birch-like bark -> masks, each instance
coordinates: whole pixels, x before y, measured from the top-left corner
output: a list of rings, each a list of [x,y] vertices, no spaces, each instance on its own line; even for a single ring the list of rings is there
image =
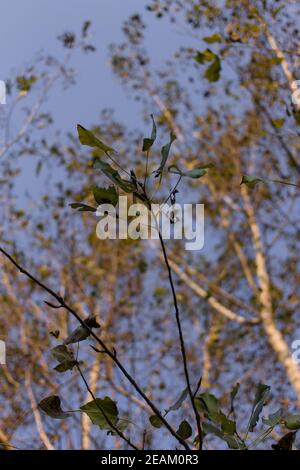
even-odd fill
[[[91,424],[91,420],[86,413],[82,413],[81,420],[82,432],[81,441],[81,445],[82,449],[87,450],[90,448],[90,440]],[[94,395],[95,393],[96,395],[98,376],[99,378],[100,362],[100,356],[96,355],[94,363],[90,371],[88,382],[89,382],[89,386]],[[90,395],[87,391],[86,398],[86,402],[90,401]]]
[[[50,440],[44,428],[40,412],[39,413],[38,405],[33,392],[31,382],[31,376],[28,368],[25,372],[25,386],[30,402],[35,422],[38,433],[42,442],[47,450],[56,450],[50,441]]]
[[[180,267],[176,262],[170,259],[169,262],[171,268],[178,276],[195,294],[204,299],[206,299],[208,304],[216,311],[230,320],[235,321],[241,324],[249,324],[249,325],[258,323],[258,319],[248,319],[236,313],[229,308],[225,306],[221,303],[212,295],[206,290],[197,283],[190,278]]]
[[[296,394],[298,403],[300,404],[300,369],[292,357],[291,353],[283,335],[277,327],[274,317],[271,294],[271,285],[266,263],[263,244],[259,227],[257,223],[254,210],[251,201],[249,197],[248,190],[245,186],[241,186],[241,190],[245,209],[248,219],[252,235],[253,245],[255,251],[256,271],[259,287],[259,299],[261,304],[260,315],[262,325],[269,343],[276,355],[278,360],[284,368],[287,376]]]

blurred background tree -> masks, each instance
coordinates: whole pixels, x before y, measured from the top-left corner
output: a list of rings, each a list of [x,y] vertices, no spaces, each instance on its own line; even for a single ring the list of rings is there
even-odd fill
[[[187,252],[179,241],[170,241],[167,245],[171,267],[175,276],[192,381],[195,386],[202,375],[201,392],[208,390],[218,396],[223,406],[230,407],[229,392],[237,381],[243,386],[236,407],[243,421],[248,415],[258,381],[271,385],[273,402],[293,410],[300,402],[300,369],[292,358],[291,344],[299,335],[299,189],[288,186],[258,183],[254,191],[240,184],[243,174],[299,182],[299,113],[290,96],[298,89],[294,83],[299,62],[299,33],[296,20],[300,7],[293,1],[162,1],[147,2],[123,23],[123,43],[112,43],[107,54],[113,71],[132,99],[137,101],[142,119],[139,128],[133,129],[116,118],[114,110],[103,109],[99,120],[88,125],[104,141],[118,150],[118,161],[141,177],[146,165],[140,142],[151,124],[148,116],[153,112],[158,126],[159,142],[172,130],[177,136],[169,162],[188,168],[211,161],[216,167],[202,179],[184,183],[177,197],[178,201],[205,203],[206,245],[201,252]],[[68,205],[73,202],[91,203],[93,184],[107,185],[107,180],[91,168],[92,152],[80,145],[73,127],[65,134],[55,127],[52,116],[44,110],[45,99],[57,81],[71,87],[77,79],[71,65],[74,52],[98,54],[89,35],[90,22],[85,22],[80,33],[64,33],[61,37],[65,57],[55,58],[44,55],[9,82],[9,110],[3,118],[3,139],[1,143],[1,244],[31,271],[71,302],[83,317],[95,313],[101,324],[101,335],[117,352],[130,371],[161,410],[168,409],[185,388],[169,286],[159,249],[148,241],[113,240],[101,241],[96,238],[96,219],[88,213],[75,213]],[[76,325],[63,310],[53,310],[43,303],[45,296],[3,260],[0,291],[2,308],[0,334],[7,344],[7,366],[1,366],[1,443],[22,448],[124,448],[124,442],[117,436],[108,436],[92,424],[86,415],[76,415],[67,421],[52,421],[41,413],[36,404],[46,395],[59,394],[64,398],[63,409],[76,408],[90,399],[77,374],[73,372],[57,373],[48,350],[60,343]],[[114,397],[127,418],[138,425],[130,427],[129,435],[148,448],[173,448],[176,444],[164,428],[153,428],[148,419],[150,411],[121,376],[109,358],[92,351],[89,339],[80,345],[79,354],[93,393]],[[158,67],[145,43],[150,12],[152,22],[163,22],[167,42],[171,28],[183,42],[177,51]],[[39,198],[33,199],[18,187],[18,177],[34,164],[37,175],[44,175]],[[174,414],[176,424],[183,416],[190,420],[192,413],[187,399]],[[16,132],[15,107],[21,100],[25,107],[23,119]],[[227,448],[226,443],[209,435],[204,448]],[[156,146],[149,161],[149,171],[157,169],[159,154]],[[263,445],[267,449],[279,436],[274,431]],[[168,192],[164,186],[156,195],[163,197]],[[175,180],[171,177],[167,184],[171,188]],[[266,411],[274,411],[272,401]]]

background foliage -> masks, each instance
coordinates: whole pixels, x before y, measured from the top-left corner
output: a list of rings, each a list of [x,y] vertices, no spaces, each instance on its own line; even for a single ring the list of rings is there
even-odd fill
[[[138,130],[118,121],[113,110],[102,109],[98,122],[80,123],[117,152],[117,162],[140,179],[144,177],[146,156],[142,148],[143,137],[151,135],[152,113],[157,125],[157,137],[148,161],[149,173],[160,167],[160,148],[167,142],[170,131],[177,137],[167,162],[187,171],[210,162],[214,165],[201,179],[182,178],[177,201],[205,203],[206,242],[202,252],[187,252],[179,241],[168,242],[167,251],[176,289],[191,380],[194,389],[202,376],[198,407],[206,436],[203,448],[218,449],[243,445],[248,426],[252,443],[260,435],[258,446],[268,449],[286,433],[289,448],[300,424],[297,412],[300,396],[300,370],[291,357],[291,344],[299,332],[299,187],[268,181],[275,180],[299,184],[299,109],[290,102],[299,65],[299,33],[296,20],[299,8],[294,1],[219,1],[149,1],[145,9],[153,15],[151,21],[163,22],[167,42],[172,27],[184,44],[158,68],[145,44],[147,29],[144,7],[123,21],[123,43],[113,43],[106,54],[114,73],[132,100],[137,101],[142,119]],[[144,241],[116,240],[98,241],[94,214],[72,210],[70,203],[95,205],[92,187],[109,187],[109,180],[92,166],[93,158],[103,156],[102,148],[81,146],[73,122],[66,135],[57,128],[44,100],[58,83],[71,87],[77,80],[72,66],[73,54],[97,54],[91,33],[92,25],[83,18],[81,31],[61,34],[62,52],[60,58],[45,55],[8,81],[8,110],[3,110],[1,150],[1,244],[18,262],[57,293],[84,318],[94,314],[101,327],[100,335],[162,413],[168,409],[168,420],[190,446],[197,445],[197,433],[192,408],[187,395],[170,286],[159,246]],[[65,309],[54,309],[43,302],[52,300],[3,258],[0,283],[1,309],[0,335],[7,343],[7,366],[1,366],[1,415],[0,438],[3,448],[127,448],[128,443],[110,427],[97,406],[97,421],[88,413],[72,413],[67,420],[53,421],[36,405],[47,396],[61,396],[63,410],[76,410],[92,400],[76,368],[60,373],[51,352],[79,326]],[[110,400],[107,411],[113,424],[127,423],[119,429],[140,448],[174,448],[179,445],[106,354],[100,354],[89,346],[98,347],[90,336],[78,347],[70,344],[93,394],[103,400]],[[19,186],[19,177],[33,164],[42,182],[39,197],[32,200]],[[155,196],[162,201],[176,182],[177,175],[167,174]],[[24,118],[14,122],[15,108],[22,101]],[[253,426],[264,405],[265,421]],[[241,384],[232,409],[233,386]]]

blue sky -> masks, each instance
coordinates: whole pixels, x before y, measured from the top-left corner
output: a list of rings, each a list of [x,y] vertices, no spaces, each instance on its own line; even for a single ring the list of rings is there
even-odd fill
[[[89,31],[90,41],[97,48],[95,53],[84,54],[80,51],[76,51],[70,64],[76,71],[76,84],[66,90],[60,85],[53,88],[50,92],[47,100],[42,109],[51,113],[54,118],[54,129],[59,129],[63,132],[71,132],[76,136],[76,124],[80,123],[86,127],[96,124],[101,110],[105,108],[112,108],[118,120],[131,128],[144,128],[145,133],[150,131],[141,118],[141,107],[136,101],[130,98],[130,92],[125,91],[118,79],[113,73],[110,67],[108,45],[114,42],[118,43],[123,41],[122,24],[132,14],[139,12],[147,24],[145,43],[151,57],[152,66],[159,68],[171,57],[178,46],[185,43],[191,45],[193,40],[178,33],[178,26],[170,25],[168,20],[157,20],[145,7],[150,0],[1,0],[1,23],[0,34],[1,56],[0,79],[14,79],[16,75],[23,74],[26,67],[31,65],[39,53],[56,57],[61,60],[66,53],[57,37],[66,31],[80,32],[84,21],[89,20],[93,23]],[[45,176],[42,172],[38,177],[35,173],[36,163],[35,159],[26,158],[18,179],[17,197],[20,208],[24,209],[24,191],[30,194],[33,198],[38,195],[43,188]],[[19,130],[21,111],[24,105],[30,105],[30,96],[19,103],[11,121],[11,136]],[[10,96],[4,109],[5,114],[10,108]],[[36,91],[31,96],[36,99]],[[49,135],[53,134],[50,128]]]
[[[25,65],[29,65],[40,50],[46,53],[62,58],[62,48],[56,37],[67,30],[80,32],[84,20],[92,20],[91,41],[97,48],[97,53],[84,55],[77,53],[71,62],[77,71],[77,84],[66,91],[56,88],[49,98],[46,108],[53,112],[57,125],[66,130],[71,130],[78,121],[88,124],[95,122],[100,110],[106,107],[114,108],[119,119],[131,126],[140,121],[139,107],[125,92],[111,70],[108,60],[108,44],[122,40],[122,22],[130,15],[139,11],[150,24],[147,34],[146,43],[155,62],[161,63],[177,48],[179,37],[176,42],[176,30],[168,23],[168,34],[166,35],[166,22],[154,20],[152,14],[146,11],[147,0],[83,0],[1,0],[1,27],[0,31],[1,57],[0,80],[23,72]]]
[[[91,29],[92,41],[97,47],[97,53],[85,55],[78,53],[73,57],[72,64],[77,70],[77,85],[66,91],[58,89],[51,93],[47,105],[54,113],[58,124],[66,128],[71,128],[74,121],[83,120],[92,122],[101,108],[109,106],[120,108],[125,107],[126,97],[117,80],[113,78],[108,62],[107,46],[112,41],[121,39],[121,24],[124,19],[144,2],[140,0],[117,1],[105,0],[68,0],[64,1],[54,0],[2,0],[0,40],[2,47],[1,75],[6,78],[17,72],[22,72],[24,66],[29,64],[39,51],[62,57],[62,48],[56,37],[67,30],[79,32],[85,20],[91,20],[93,24]]]

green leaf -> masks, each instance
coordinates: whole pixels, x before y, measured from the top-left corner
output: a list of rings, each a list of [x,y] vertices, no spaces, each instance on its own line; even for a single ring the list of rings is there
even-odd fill
[[[60,363],[53,369],[59,372],[64,372],[71,369],[78,364],[80,363],[74,359],[74,355],[73,352],[68,349],[67,346],[63,345],[59,345],[51,350],[51,352],[52,356]]]
[[[178,429],[176,432],[176,434],[185,440],[189,438],[192,434],[192,429],[189,423],[185,420],[183,420],[180,424]]]
[[[87,35],[87,33],[91,25],[91,21],[88,20],[83,23],[82,32],[82,37],[84,37],[84,39]]]
[[[100,328],[100,326],[97,322],[95,316],[92,315],[88,317],[84,320],[85,325],[88,327],[87,329],[84,325],[80,325],[74,330],[71,333],[66,339],[63,344],[66,345],[80,342],[86,339],[90,336],[90,332],[88,328]]]
[[[220,57],[216,56],[214,61],[212,63],[206,70],[204,76],[207,80],[211,82],[215,82],[219,80],[220,79],[221,65]]]
[[[259,416],[269,396],[270,392],[270,386],[260,383],[259,383],[257,387],[256,393],[248,425],[248,430],[253,433],[254,428],[256,425],[259,418]]]
[[[223,412],[220,412],[217,419],[221,426],[222,432],[223,430],[225,434],[234,435],[236,431],[236,423],[228,418],[226,416]]]
[[[101,188],[97,186],[93,186],[93,193],[95,201],[100,205],[103,204],[108,203],[113,205],[114,207],[118,202],[118,194],[114,186],[110,186],[109,188]]]
[[[58,364],[54,369],[55,370],[58,372],[62,373],[69,370],[73,369],[74,367],[75,366],[79,364],[79,362],[75,360],[71,360],[73,361],[63,361],[63,362]]]
[[[269,415],[268,418],[264,417],[262,418],[262,422],[267,425],[271,427],[275,427],[281,420],[282,416],[282,409],[280,408],[274,413]],[[299,425],[300,427],[300,424]]]
[[[160,416],[155,415],[151,415],[149,418],[149,421],[153,427],[157,428],[161,428],[163,426],[163,422],[162,421],[159,417]]]
[[[149,151],[156,139],[157,129],[156,131],[156,126],[153,115],[151,113],[152,125],[151,138],[144,138],[143,141],[143,145],[142,152]]]
[[[222,42],[222,38],[220,34],[216,33],[210,36],[206,37],[203,38],[203,40],[207,43],[211,43]]]
[[[217,413],[219,413],[219,402],[217,398],[212,394],[206,392],[197,396],[195,400],[195,404],[198,410],[199,411],[204,413],[209,417],[213,416]]]
[[[285,5],[281,5],[281,6],[273,10],[271,10],[271,15],[274,17],[272,18],[276,18],[277,14],[285,7]]]
[[[55,419],[62,419],[67,418],[71,416],[71,414],[63,411],[61,407],[61,401],[59,397],[59,396],[54,395],[56,396],[50,396],[45,398],[39,402],[38,406],[49,416]]]
[[[106,154],[112,153],[116,153],[114,149],[112,147],[108,146],[96,137],[93,133],[93,132],[86,129],[82,126],[78,124],[77,126],[78,136],[81,143],[81,144],[86,145],[92,147],[96,147],[103,151]]]
[[[226,416],[220,409],[219,400],[213,395],[209,393],[205,392],[196,397],[195,404],[197,409],[207,417],[211,421],[220,425],[222,430],[221,432],[229,435],[233,435],[236,430],[236,423],[228,418]]]
[[[243,175],[241,183],[240,183],[241,185],[244,184],[251,189],[254,189],[257,184],[261,182],[264,182],[264,179],[259,177],[254,177],[246,175]]]
[[[17,88],[22,92],[28,92],[31,88],[33,84],[37,81],[37,77],[34,75],[32,75],[27,77],[25,76],[17,76],[16,79]]]
[[[237,382],[231,391],[230,396],[231,403],[230,401],[230,414],[234,412],[234,401],[238,392],[240,386],[239,382],[238,384]]]
[[[67,346],[63,345],[59,345],[51,349],[51,353],[54,358],[59,362],[69,361],[74,359],[74,355],[73,352],[68,349]]]
[[[169,143],[163,146],[161,150],[161,153],[162,157],[160,165],[158,169],[154,171],[155,175],[155,177],[160,177],[160,181],[161,183],[162,175],[163,171],[169,155],[170,150],[172,143],[176,140],[176,136],[171,131],[170,136],[170,138]]]
[[[218,55],[214,53],[209,49],[207,49],[201,53],[199,50],[194,58],[197,63],[202,64],[206,63],[207,62],[212,62],[206,70],[204,76],[205,78],[211,82],[213,82],[218,81],[220,77],[221,67],[221,61]]]
[[[102,399],[98,398],[80,407],[81,410],[89,416],[93,424],[98,425],[102,429],[111,430],[111,427],[106,418],[107,417],[111,423],[115,426],[117,426],[119,412],[116,403],[107,396]]]
[[[194,58],[197,63],[202,64],[207,63],[205,62],[210,62],[214,60],[216,56],[210,49],[207,49],[201,52],[199,50]]]
[[[169,173],[178,174],[182,176],[183,177],[191,177],[189,178],[197,179],[203,176],[207,173],[207,169],[215,166],[212,164],[208,164],[206,165],[198,166],[191,170],[185,171],[180,170],[177,165],[172,165],[168,167],[168,171]]]
[[[224,434],[222,438],[227,444],[230,449],[235,449],[235,450],[239,449],[244,448],[244,445],[241,443],[233,436],[226,435]]]
[[[275,450],[281,450],[279,451],[286,450],[292,450],[292,447],[295,440],[296,434],[296,432],[289,432],[280,439],[277,444],[273,444],[272,447]]]
[[[172,405],[164,412],[168,413],[171,411],[175,411],[180,408],[182,404],[188,395],[188,388],[186,387],[182,392],[178,398],[173,405]]]
[[[284,425],[289,429],[294,430],[298,430],[300,427],[300,416],[298,415],[288,415],[283,418]]]
[[[100,324],[97,322],[96,317],[95,315],[89,315],[84,321],[85,324],[90,328],[100,328]]]
[[[241,184],[246,184],[249,188],[253,189],[259,182],[266,183],[273,183],[287,185],[300,188],[300,185],[284,180],[272,179],[268,178],[254,177],[246,175],[243,175],[242,179]]]
[[[134,192],[135,188],[135,187],[132,182],[125,180],[122,179],[117,170],[115,170],[112,166],[105,162],[99,159],[96,159],[94,166],[95,169],[99,169],[115,184],[119,187],[125,192],[130,193]]]
[[[71,332],[69,336],[65,339],[64,343],[65,345],[77,343],[83,341],[89,337],[91,335],[90,334],[89,330],[82,325],[81,325]]]
[[[202,427],[203,425],[203,431],[205,435],[212,434],[213,434],[222,439],[223,439],[223,432],[220,430],[215,426],[210,423],[206,422],[203,422]]]
[[[124,432],[128,427],[131,422],[125,419],[119,419],[116,424],[117,429],[122,432]],[[113,429],[111,429],[108,434],[116,436],[119,434]]]
[[[76,209],[78,209],[79,213],[81,211],[96,212],[96,208],[93,207],[82,203],[72,203],[70,204],[69,204],[71,208]]]
[[[203,423],[202,425],[203,429],[204,435],[213,434],[226,442],[229,448],[234,449],[239,449],[243,446],[240,445],[238,440],[234,437],[226,434],[210,423],[204,422]]]
[[[285,119],[281,118],[277,118],[279,119],[272,119],[272,123],[273,125],[276,129],[280,129],[284,124],[285,123]]]

